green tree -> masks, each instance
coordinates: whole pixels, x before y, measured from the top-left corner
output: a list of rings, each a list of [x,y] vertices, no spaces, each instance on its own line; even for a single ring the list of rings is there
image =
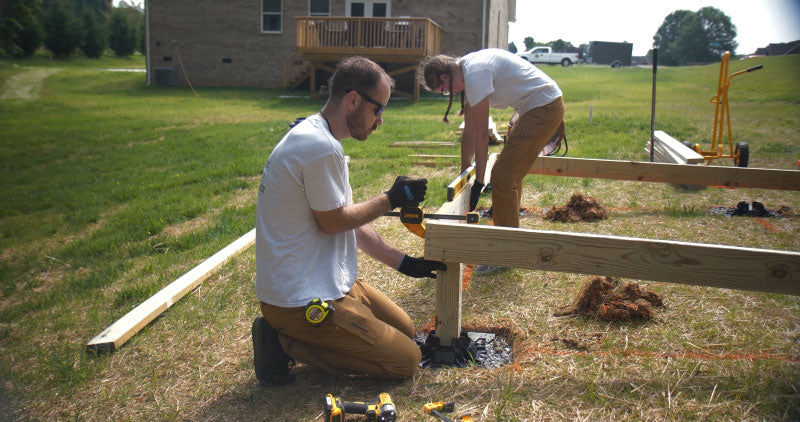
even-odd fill
[[[708,42],[707,47],[708,51],[713,54],[714,57],[718,58],[727,51],[734,53],[739,44],[735,40],[737,34],[735,25],[733,25],[730,18],[718,9],[711,7],[704,7],[697,12],[700,17],[706,36]]]
[[[127,13],[121,8],[117,8],[112,13],[108,23],[109,41],[109,46],[117,56],[124,57],[133,54],[137,44],[136,26],[133,25]]]
[[[87,58],[99,58],[102,54],[106,47],[106,41],[107,37],[103,28],[98,21],[98,18],[96,13],[88,8],[85,8],[83,14],[84,36],[81,49]]]
[[[716,61],[725,50],[734,52],[737,45],[735,41],[736,29],[729,17],[719,10],[712,7],[705,7],[695,12],[684,10],[677,10],[668,15],[654,36],[654,44],[659,47],[659,63],[667,65],[683,65],[691,63],[706,63]]]
[[[31,55],[41,46],[44,35],[39,19],[41,11],[37,3],[24,0],[8,0],[0,13],[0,56],[27,57]]]
[[[512,53],[517,53],[518,51],[518,50],[514,42],[511,42],[508,46],[508,51]]]
[[[557,39],[559,40],[548,42],[547,45],[551,46],[552,50],[555,52],[561,52],[568,51],[568,49],[572,49],[575,47],[569,42],[565,41],[561,39]]]
[[[138,36],[137,34],[139,40],[137,48],[142,55],[146,54],[146,47],[147,49],[146,43],[147,41],[145,31],[145,22],[143,16],[139,19],[138,32]]]
[[[54,54],[58,58],[68,57],[80,45],[82,38],[82,29],[80,23],[75,17],[70,9],[63,0],[56,0],[50,4],[43,17],[43,24],[45,35],[44,42],[44,46]]]
[[[529,36],[524,39],[525,51],[529,50],[535,46],[534,40],[533,37],[532,37]]]

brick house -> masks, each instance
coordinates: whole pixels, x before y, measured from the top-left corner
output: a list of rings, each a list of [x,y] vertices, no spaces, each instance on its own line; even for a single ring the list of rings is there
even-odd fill
[[[336,62],[346,56],[356,54],[368,57],[382,65],[397,81],[396,94],[418,99],[417,64],[427,55],[440,54],[462,55],[482,48],[507,48],[509,21],[515,21],[515,0],[291,0],[145,0],[145,11],[147,46],[147,84],[180,85],[191,84],[201,86],[245,86],[275,88],[307,88],[314,94],[318,93]]]

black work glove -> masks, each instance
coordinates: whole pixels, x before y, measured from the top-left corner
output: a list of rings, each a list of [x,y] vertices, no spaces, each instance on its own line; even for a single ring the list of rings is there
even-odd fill
[[[406,176],[398,176],[393,185],[386,193],[389,199],[391,208],[404,207],[417,207],[424,199],[427,187],[427,179],[412,179]]]
[[[475,181],[472,186],[470,193],[470,207],[469,212],[474,211],[476,207],[480,197],[484,184],[477,181]]]
[[[423,258],[416,258],[405,255],[400,265],[397,270],[405,275],[416,278],[421,278],[426,277],[435,278],[436,276],[433,270],[438,270],[443,271],[447,269],[446,265],[443,263],[438,261],[426,260]]]

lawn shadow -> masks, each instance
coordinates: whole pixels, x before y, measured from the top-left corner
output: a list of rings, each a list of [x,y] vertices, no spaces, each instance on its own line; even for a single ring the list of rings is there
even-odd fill
[[[328,393],[348,401],[376,402],[380,393],[387,393],[394,397],[401,397],[407,389],[411,380],[402,381],[378,380],[362,376],[330,374],[314,367],[300,364],[294,369],[296,376],[295,381],[289,385],[278,387],[266,387],[259,384],[254,375],[244,384],[239,384],[197,409],[195,413],[186,416],[192,420],[225,420],[238,421],[242,420],[261,421],[312,421],[324,411],[324,399]]]

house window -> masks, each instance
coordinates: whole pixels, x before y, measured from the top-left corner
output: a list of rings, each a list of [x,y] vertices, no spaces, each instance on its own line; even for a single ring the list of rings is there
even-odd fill
[[[282,32],[282,0],[262,0],[262,32],[274,33],[278,33]]]
[[[330,16],[330,0],[309,0],[309,16]]]
[[[346,0],[345,9],[345,15],[355,17],[387,17],[391,16],[391,0]]]

